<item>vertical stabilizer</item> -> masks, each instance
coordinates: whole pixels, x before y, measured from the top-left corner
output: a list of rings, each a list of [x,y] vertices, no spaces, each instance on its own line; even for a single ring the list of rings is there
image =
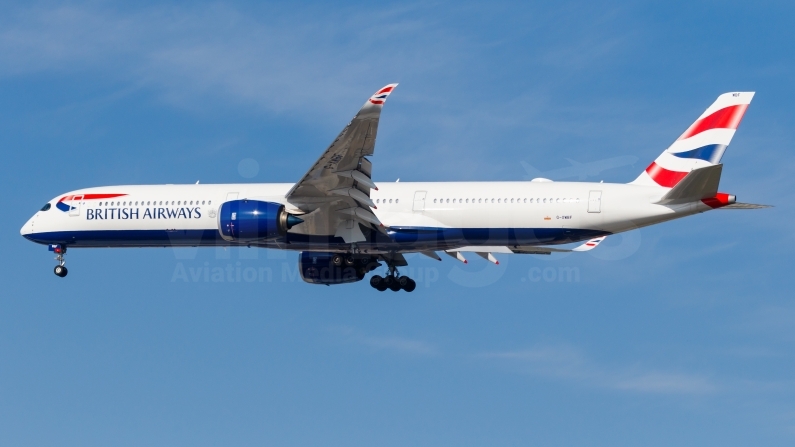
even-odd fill
[[[635,184],[671,188],[677,185],[691,170],[718,165],[723,155],[743,117],[745,112],[753,97],[755,92],[734,92],[723,94],[667,149],[635,180],[630,184]]]

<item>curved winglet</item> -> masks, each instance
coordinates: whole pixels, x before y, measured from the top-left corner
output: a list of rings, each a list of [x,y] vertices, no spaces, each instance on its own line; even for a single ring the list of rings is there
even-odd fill
[[[373,95],[369,98],[368,102],[377,105],[383,105],[388,97],[394,89],[399,83],[392,83],[394,84],[389,84],[380,89]]]

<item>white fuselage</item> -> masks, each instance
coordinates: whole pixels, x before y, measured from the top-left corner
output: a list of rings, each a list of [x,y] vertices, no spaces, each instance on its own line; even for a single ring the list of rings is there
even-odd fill
[[[617,233],[712,209],[700,202],[669,206],[655,204],[666,191],[662,188],[621,184],[535,181],[523,182],[411,182],[379,183],[370,195],[377,208],[372,211],[387,229],[382,232],[372,231],[373,236],[357,246],[374,253],[443,249],[463,245],[547,245],[580,241],[601,235]],[[76,190],[54,198],[48,210],[37,212],[22,228],[21,233],[33,242],[79,247],[211,246],[236,244],[219,237],[218,211],[227,200],[250,199],[283,204],[289,212],[302,212],[284,198],[293,184],[140,185],[101,187]],[[343,251],[351,246],[333,235],[307,231],[306,224],[299,224],[289,230],[285,237],[245,244],[267,247],[298,250]]]

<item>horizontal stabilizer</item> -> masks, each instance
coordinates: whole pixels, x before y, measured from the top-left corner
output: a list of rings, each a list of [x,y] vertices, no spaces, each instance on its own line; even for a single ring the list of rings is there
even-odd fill
[[[708,198],[713,197],[717,194],[719,184],[722,171],[722,164],[691,170],[686,176],[664,195],[658,203],[663,205],[693,202]]]
[[[734,204],[727,205],[718,209],[757,209],[770,208],[774,206],[770,205],[754,204],[746,203],[732,203]]]

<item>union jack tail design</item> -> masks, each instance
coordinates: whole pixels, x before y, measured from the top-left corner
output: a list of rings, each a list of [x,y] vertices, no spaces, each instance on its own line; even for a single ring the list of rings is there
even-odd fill
[[[735,92],[723,94],[666,150],[631,184],[636,184],[672,188],[692,170],[719,164],[723,155],[743,117],[746,110],[754,96],[754,92]]]

